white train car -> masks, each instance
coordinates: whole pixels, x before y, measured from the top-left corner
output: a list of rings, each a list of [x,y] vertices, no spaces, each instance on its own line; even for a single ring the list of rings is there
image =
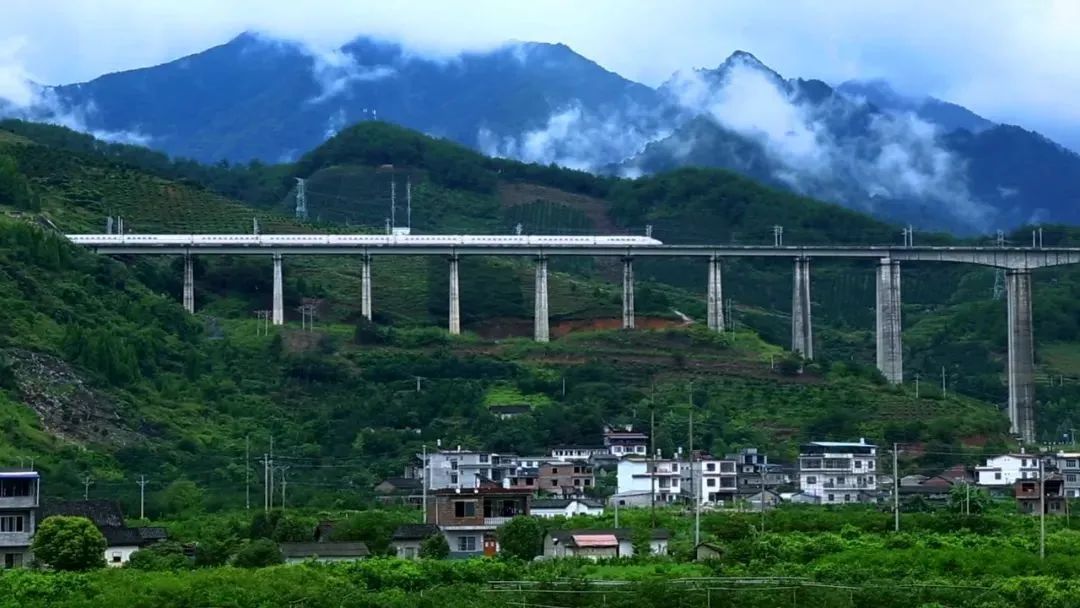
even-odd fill
[[[243,234],[83,234],[67,236],[73,243],[90,246],[125,245],[172,247],[181,246],[203,247],[218,246],[341,246],[374,247],[396,246],[400,247],[451,246],[510,247],[532,246],[549,248],[570,247],[638,247],[663,245],[661,241],[650,237],[636,236],[500,235],[382,235],[364,234],[342,235],[308,234],[253,235]]]

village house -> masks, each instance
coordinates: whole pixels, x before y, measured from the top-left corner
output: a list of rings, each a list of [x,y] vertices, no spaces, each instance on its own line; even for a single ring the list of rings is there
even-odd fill
[[[552,459],[564,461],[589,461],[598,456],[602,456],[609,453],[607,449],[603,447],[563,446],[551,448],[550,455]]]
[[[804,493],[818,497],[822,504],[839,504],[859,502],[870,502],[876,499],[877,490],[876,475],[877,447],[860,438],[860,442],[811,442],[801,446],[799,461],[800,488]]]
[[[87,500],[51,503],[44,505],[40,511],[40,521],[55,515],[83,517],[94,523],[104,536],[107,544],[104,556],[106,564],[111,567],[120,567],[127,563],[134,552],[167,539],[166,529],[159,527],[145,527],[131,528],[125,525],[121,508],[117,502],[105,500]]]
[[[698,497],[702,505],[712,505],[730,502],[736,494],[738,486],[738,474],[736,461],[732,459],[716,459],[706,455],[697,458],[682,468],[682,486],[684,490],[691,498]]]
[[[28,564],[31,558],[30,549],[31,541],[36,528],[39,503],[40,479],[36,471],[21,468],[0,470],[0,554],[3,558],[2,567],[6,569],[20,567]]]
[[[493,405],[489,406],[488,411],[503,420],[506,420],[525,415],[531,412],[531,406],[528,404],[504,404],[500,405]]]
[[[357,541],[338,541],[332,540],[335,522],[328,520],[318,522],[313,534],[314,542],[281,542],[279,546],[286,564],[300,563],[307,561],[328,562],[353,561],[370,557],[370,552],[365,543]]]
[[[1068,507],[1064,493],[1064,481],[1060,475],[1047,475],[1043,483],[1045,496],[1045,501],[1040,496],[1040,481],[1036,479],[1021,479],[1016,481],[1014,485],[1014,493],[1019,513],[1028,514],[1038,515],[1042,510],[1042,505],[1045,505],[1045,513],[1049,515],[1059,515],[1067,513]]]
[[[552,530],[545,535],[543,554],[547,558],[582,557],[594,559],[603,559],[621,557],[632,557],[634,553],[633,540],[633,530],[628,528],[607,529]],[[667,555],[670,535],[667,530],[658,529],[651,532],[649,542],[651,554],[657,556]]]
[[[430,537],[441,533],[437,525],[426,524],[405,524],[397,527],[391,538],[391,546],[394,550],[396,557],[404,559],[415,559],[419,557],[422,543]]]
[[[530,514],[532,491],[488,485],[467,489],[444,489],[435,491],[433,498],[429,500],[426,516],[426,523],[436,525],[446,538],[450,548],[451,557],[470,557],[484,555],[494,555],[499,551],[495,531],[499,526],[517,516]]]
[[[530,511],[533,516],[545,518],[561,517],[570,517],[576,515],[583,515],[598,516],[604,513],[604,501],[584,498],[557,498],[555,499],[537,499],[532,501]]]
[[[595,484],[595,479],[592,466],[586,462],[549,461],[541,463],[538,472],[538,491],[563,497],[576,497],[583,496],[585,492],[593,488]]]
[[[1032,454],[1021,453],[1017,454],[1008,454],[987,458],[985,465],[974,468],[977,477],[976,482],[980,486],[1004,488],[1012,488],[1017,480],[1026,479],[1037,479],[1039,474],[1039,456]]]
[[[1065,496],[1069,498],[1080,498],[1080,453],[1072,452],[1058,452],[1054,458],[1057,470],[1060,472],[1063,478]]]
[[[634,431],[632,426],[628,425],[623,427],[613,426],[605,427],[603,440],[604,446],[611,455],[620,458],[633,455],[644,456],[648,453],[649,436],[643,432]]]
[[[406,504],[420,506],[422,502],[423,489],[421,480],[416,478],[400,477],[392,477],[384,480],[373,488],[376,498],[380,503],[385,505]]]
[[[419,477],[422,481],[426,476],[429,480],[428,491],[449,488],[475,488],[486,482],[493,482],[501,484],[503,479],[513,470],[515,457],[513,455],[463,450],[459,447],[455,450],[442,450],[428,453],[425,467],[423,454],[416,455],[421,463],[421,471]]]
[[[619,462],[617,472],[617,493],[615,497],[625,502],[617,503],[621,506],[643,506],[650,503],[663,504],[677,503],[682,497],[682,470],[685,464],[675,459],[647,459],[643,457],[626,457]],[[631,501],[631,497],[637,497],[642,494],[646,496],[643,504],[638,498]]]

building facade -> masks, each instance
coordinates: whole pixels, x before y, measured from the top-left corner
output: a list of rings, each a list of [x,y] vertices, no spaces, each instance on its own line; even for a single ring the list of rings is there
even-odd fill
[[[622,427],[606,427],[604,431],[604,448],[612,455],[619,458],[627,456],[644,456],[648,454],[648,448],[649,436],[643,432],[634,431],[632,426],[627,425]]]
[[[821,504],[838,504],[873,501],[877,492],[877,447],[860,439],[858,443],[844,442],[811,442],[801,446],[799,461],[799,479],[802,492],[818,498]]]
[[[462,450],[459,448],[455,450],[442,450],[428,453],[426,467],[423,462],[423,455],[417,455],[421,462],[420,479],[429,478],[428,490],[432,490],[480,487],[482,483],[490,481],[500,484],[515,468],[513,455]]]
[[[647,459],[640,457],[627,457],[619,461],[617,472],[618,491],[616,496],[639,496],[644,494],[648,503],[666,504],[678,502],[682,497],[682,471],[686,464],[674,459]],[[628,506],[640,506],[641,502],[631,502],[618,502],[618,504]]]
[[[688,464],[683,467],[682,488],[692,498],[697,497],[703,505],[717,504],[730,502],[735,496],[738,489],[738,474],[737,461],[730,459],[716,459],[708,456],[704,456]]]
[[[595,479],[592,465],[586,462],[578,461],[549,461],[541,464],[538,470],[538,490],[545,493],[563,497],[582,497],[595,486]]]
[[[1063,491],[1065,496],[1069,498],[1080,498],[1080,453],[1072,452],[1058,452],[1054,458],[1057,469],[1061,475],[1063,480]]]
[[[499,552],[495,532],[498,527],[517,516],[530,515],[531,491],[490,486],[467,489],[442,489],[434,492],[433,500],[429,500],[425,523],[437,526],[448,542],[452,557],[470,557],[484,555],[490,556]]]
[[[0,556],[4,560],[0,564],[3,568],[15,568],[27,565],[31,559],[30,544],[36,528],[40,493],[40,479],[37,472],[23,469],[0,470]]]
[[[976,483],[981,486],[1005,488],[1012,488],[1016,481],[1024,479],[1037,479],[1039,475],[1039,456],[1032,454],[1021,453],[1019,454],[1008,454],[988,458],[984,466],[975,467]]]

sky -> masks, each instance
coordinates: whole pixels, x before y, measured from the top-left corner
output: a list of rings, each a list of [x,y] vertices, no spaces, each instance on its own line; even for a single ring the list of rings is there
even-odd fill
[[[786,77],[818,78],[834,84],[853,78],[884,78],[903,92],[932,95],[964,105],[994,121],[1020,124],[1080,150],[1080,34],[1080,0],[895,0],[761,1],[725,0],[502,0],[381,2],[312,0],[4,0],[0,28],[0,94],[11,96],[25,79],[52,85],[84,81],[105,73],[161,63],[217,45],[248,29],[298,41],[326,50],[362,34],[400,42],[417,53],[443,55],[493,47],[508,40],[562,42],[601,65],[629,78],[655,87],[677,70],[716,66],[735,49],[746,50]]]

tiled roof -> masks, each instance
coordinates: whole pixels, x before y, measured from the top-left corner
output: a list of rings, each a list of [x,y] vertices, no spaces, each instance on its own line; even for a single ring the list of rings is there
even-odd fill
[[[100,528],[111,527],[124,527],[124,521],[122,512],[118,502],[106,500],[89,500],[87,501],[71,501],[48,503],[42,506],[38,516],[39,521],[53,515],[74,516],[84,517],[90,520]]]
[[[539,499],[533,500],[530,504],[531,510],[544,509],[560,509],[565,508],[573,502],[579,502],[588,507],[595,508],[599,508],[604,506],[604,502],[593,499],[572,499]]]
[[[398,526],[392,536],[392,540],[423,540],[439,532],[438,526],[430,524],[406,524]]]
[[[308,542],[304,543],[294,542],[280,543],[282,554],[287,558],[343,557],[366,557],[371,554],[368,548],[364,542]]]
[[[631,528],[611,529],[584,529],[562,530],[553,530],[548,533],[553,537],[563,543],[575,536],[587,536],[612,535],[620,540],[632,540],[634,532]],[[654,529],[651,533],[650,538],[654,540],[665,540],[670,538],[670,534],[668,530],[664,529]]]

